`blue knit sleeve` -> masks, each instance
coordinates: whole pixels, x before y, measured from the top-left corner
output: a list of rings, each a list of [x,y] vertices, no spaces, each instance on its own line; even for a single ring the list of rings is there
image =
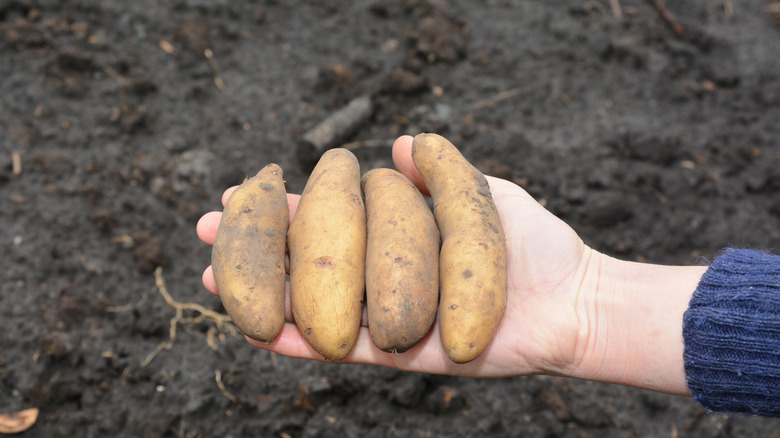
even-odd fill
[[[710,411],[730,412],[780,417],[780,256],[756,250],[728,249],[715,259],[703,276],[684,315],[683,327],[685,371],[688,385],[694,398]]]

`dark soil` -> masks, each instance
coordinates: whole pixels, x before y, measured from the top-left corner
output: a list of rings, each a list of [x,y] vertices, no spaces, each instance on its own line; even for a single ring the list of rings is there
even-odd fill
[[[309,170],[295,150],[305,132],[357,96],[372,93],[376,111],[344,140],[367,145],[355,150],[365,169],[392,165],[388,145],[398,134],[434,131],[451,138],[483,172],[515,181],[577,230],[595,248],[620,258],[669,264],[703,264],[725,246],[780,248],[780,29],[765,0],[666,2],[677,25],[664,19],[652,2],[621,0],[622,16],[617,19],[608,1],[315,1],[139,0],[5,0],[0,3],[0,279],[0,413],[40,407],[39,421],[23,436],[329,437],[548,436],[585,437],[686,436],[779,437],[780,423],[775,420],[705,413],[693,400],[623,387],[546,377],[480,380],[405,373],[369,366],[343,366],[278,357],[252,347],[209,317],[198,321],[199,311],[184,310],[171,348],[149,356],[168,340],[176,311],[160,292],[153,272],[160,266],[172,299],[223,313],[219,300],[203,289],[200,276],[210,257],[210,248],[198,240],[193,227],[203,213],[220,208],[221,192],[272,161],[282,165],[291,192],[301,192]]]

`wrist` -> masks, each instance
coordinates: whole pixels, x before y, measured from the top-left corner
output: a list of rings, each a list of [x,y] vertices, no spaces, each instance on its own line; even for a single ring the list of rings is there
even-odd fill
[[[623,261],[593,251],[575,302],[579,322],[578,339],[570,375],[582,379],[615,383],[679,395],[689,395],[684,369],[682,328],[683,314],[706,267],[667,266]]]

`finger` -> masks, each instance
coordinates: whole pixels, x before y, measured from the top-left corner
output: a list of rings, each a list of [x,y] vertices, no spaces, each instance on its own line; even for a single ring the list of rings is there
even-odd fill
[[[286,323],[277,337],[270,345],[247,337],[247,341],[253,345],[285,356],[329,362],[309,344],[294,323]],[[390,353],[383,352],[374,346],[366,327],[361,327],[358,337],[349,355],[340,362],[345,364],[350,363],[356,363],[386,366],[394,366]]]
[[[500,217],[508,242],[524,240],[523,236],[527,235],[528,229],[524,224],[535,224],[533,235],[537,237],[544,235],[539,228],[543,226],[558,229],[561,221],[522,188],[514,183],[498,178],[487,176],[486,178],[489,184],[491,193]]]
[[[515,204],[520,201],[524,207],[528,207],[528,204],[534,204],[539,208],[544,209],[525,189],[514,183],[503,179],[486,175],[485,176],[490,188],[491,194],[497,207],[501,209],[502,204]]]
[[[212,266],[210,264],[204,271],[202,278],[202,282],[205,288],[210,292],[215,295],[219,296],[219,292],[217,288],[216,283],[214,279]]]
[[[297,210],[298,206],[301,196],[296,194],[292,194],[288,193],[287,198],[289,213],[290,223],[294,217]]]
[[[233,186],[224,191],[221,200],[223,207],[225,206],[229,198],[232,194],[238,187],[239,186]]]
[[[379,350],[372,341],[367,327],[361,327],[356,341],[351,352],[339,363],[346,364],[366,364],[384,366],[406,371],[422,372],[438,374],[459,375],[478,375],[483,362],[482,357],[468,364],[455,364],[449,360],[440,341],[440,337],[437,326],[433,328],[415,347],[403,353],[390,353]],[[294,323],[287,323],[279,335],[270,345],[247,337],[248,342],[254,346],[286,356],[328,362],[325,358],[310,346]]]
[[[448,360],[439,340],[439,334],[436,323],[425,337],[412,348],[402,353],[390,353],[377,349],[370,337],[370,332],[368,328],[362,327],[353,349],[345,359],[346,363],[370,364],[390,367],[407,371],[419,371],[435,373],[444,373],[449,365],[440,359]]]
[[[216,236],[223,212],[213,211],[203,215],[199,220],[196,226],[196,232],[199,238],[205,243],[213,246]]]
[[[422,177],[413,162],[411,153],[413,137],[406,135],[400,137],[394,142],[392,150],[392,155],[395,166],[399,172],[403,174],[424,194],[429,196],[429,192],[426,187]]]
[[[273,342],[269,344],[246,337],[247,342],[254,346],[280,354],[288,357],[301,358],[322,361],[326,361],[323,356],[314,350],[303,337],[297,327],[294,323],[285,323],[280,333]]]

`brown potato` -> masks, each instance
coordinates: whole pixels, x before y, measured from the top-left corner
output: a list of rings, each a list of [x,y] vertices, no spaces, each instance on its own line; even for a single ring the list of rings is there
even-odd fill
[[[457,363],[464,363],[475,359],[490,343],[506,308],[506,244],[502,226],[485,176],[471,165],[449,141],[435,134],[420,134],[413,139],[412,158],[433,198],[434,214],[442,236],[442,246],[440,254],[440,290],[439,320],[442,342],[451,360]]]
[[[439,232],[431,210],[422,195],[406,177],[392,169],[375,169],[365,174],[361,180],[365,199],[367,215],[366,289],[368,324],[372,340],[379,349],[389,352],[403,352],[412,347],[426,335],[435,319],[438,302],[438,272]]]
[[[283,328],[285,309],[285,253],[287,228],[289,217],[286,192],[282,170],[277,164],[269,164],[254,176],[243,183],[232,193],[224,209],[212,253],[213,272],[223,305],[237,327],[249,337],[262,342],[271,343]]]
[[[357,338],[361,321],[365,279],[366,224],[364,203],[361,194],[359,164],[354,155],[346,149],[332,149],[325,152],[312,172],[304,190],[288,234],[288,241],[290,256],[290,287],[292,309],[297,326],[311,346],[326,358],[333,361],[340,361],[350,352]]]

